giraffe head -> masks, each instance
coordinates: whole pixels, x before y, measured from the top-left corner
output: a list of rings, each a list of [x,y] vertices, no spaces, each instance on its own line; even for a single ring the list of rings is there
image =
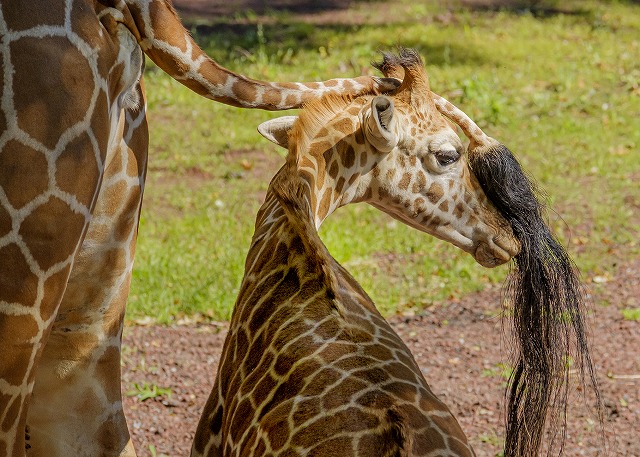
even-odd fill
[[[469,253],[483,266],[492,267],[505,263],[518,253],[520,247],[508,223],[487,198],[467,162],[461,140],[447,120],[436,108],[422,61],[416,52],[405,50],[397,57],[386,56],[381,66],[386,75],[393,76],[395,71],[404,73],[403,83],[395,92],[387,96],[366,96],[351,98],[329,96],[307,106],[297,119],[291,116],[266,122],[258,128],[265,137],[289,149],[289,162],[294,163],[311,190],[310,203],[318,225],[336,208],[351,202],[364,201],[408,225],[449,242]]]

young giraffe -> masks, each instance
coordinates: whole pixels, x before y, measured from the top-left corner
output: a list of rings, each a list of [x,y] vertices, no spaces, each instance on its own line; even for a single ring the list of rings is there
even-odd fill
[[[144,53],[174,78],[201,95],[230,105],[267,109],[289,109],[330,90],[340,93],[368,93],[398,85],[369,77],[313,83],[278,84],[251,80],[220,67],[196,45],[179,21],[168,0],[14,0],[0,3],[0,60],[2,67],[0,94],[0,346],[0,456],[24,456],[26,447],[31,455],[62,456],[134,456],[123,412],[120,389],[120,345],[125,301],[128,294],[147,159],[148,136],[142,77]]]
[[[353,202],[367,202],[406,224],[450,242],[473,255],[479,263],[490,268],[506,262],[520,250],[509,225],[486,198],[466,163],[458,136],[436,109],[422,63],[415,52],[405,51],[393,61],[403,66],[407,76],[394,96],[326,97],[304,108],[298,119],[289,116],[264,123],[259,129],[264,136],[290,150],[285,164],[273,179],[257,217],[254,237],[246,259],[245,274],[235,307],[214,386],[200,420],[192,448],[192,457],[251,456],[473,456],[473,452],[450,410],[433,394],[407,347],[378,312],[374,304],[350,274],[333,259],[317,234],[318,227],[337,208]]]

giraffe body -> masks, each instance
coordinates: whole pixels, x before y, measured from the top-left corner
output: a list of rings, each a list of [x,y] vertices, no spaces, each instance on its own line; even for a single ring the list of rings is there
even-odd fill
[[[260,236],[265,227],[259,225],[247,261],[247,272],[241,293],[247,304],[236,308],[231,324],[230,337],[225,344],[220,374],[205,413],[210,421],[198,433],[211,430],[218,435],[208,446],[196,438],[193,455],[221,456],[260,455],[376,456],[425,455],[436,446],[450,450],[437,455],[473,456],[459,425],[447,408],[430,390],[409,350],[376,309],[371,300],[349,273],[330,257],[308,220],[306,225],[290,221],[287,213],[273,195],[264,205],[272,210],[266,220],[280,218],[270,223],[268,235]]]
[[[256,229],[246,262],[244,277],[221,358],[216,381],[201,418],[192,449],[192,457],[266,456],[474,456],[461,428],[448,408],[433,394],[411,354],[352,276],[332,258],[317,234],[318,227],[334,209],[352,202],[366,201],[407,224],[458,245],[487,267],[503,263],[520,250],[511,230],[480,189],[461,154],[460,139],[437,111],[419,57],[409,51],[399,60],[407,73],[401,87],[391,97],[327,98],[304,109],[299,120],[288,118],[264,123],[260,129],[265,136],[289,148],[288,160],[272,181],[256,221]]]
[[[52,456],[135,456],[123,414],[120,387],[120,344],[125,304],[129,288],[147,161],[148,134],[142,73],[145,54],[176,79],[203,96],[235,106],[269,109],[292,108],[327,91],[360,93],[387,87],[384,81],[366,77],[314,83],[273,83],[251,80],[219,66],[198,47],[180,23],[168,0],[49,0],[42,2],[12,0],[0,3],[0,63],[3,71],[0,92],[0,348],[0,456]]]

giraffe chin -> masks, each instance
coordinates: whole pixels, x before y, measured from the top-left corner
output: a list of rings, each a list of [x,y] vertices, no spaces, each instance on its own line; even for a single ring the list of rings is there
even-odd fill
[[[484,267],[493,268],[508,262],[513,257],[509,252],[497,245],[492,243],[491,245],[483,242],[478,245],[473,256],[478,263]]]

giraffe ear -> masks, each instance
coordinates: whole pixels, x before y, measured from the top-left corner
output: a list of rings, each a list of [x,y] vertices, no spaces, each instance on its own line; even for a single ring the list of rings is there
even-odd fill
[[[390,152],[396,145],[398,141],[397,126],[396,128],[397,121],[394,115],[394,104],[390,97],[383,96],[376,96],[371,103],[371,110],[364,127],[366,138],[375,148],[383,152]]]
[[[261,135],[270,141],[286,149],[288,149],[289,132],[297,119],[297,116],[283,116],[281,117],[275,118],[268,121],[264,122],[258,126],[258,130]]]

